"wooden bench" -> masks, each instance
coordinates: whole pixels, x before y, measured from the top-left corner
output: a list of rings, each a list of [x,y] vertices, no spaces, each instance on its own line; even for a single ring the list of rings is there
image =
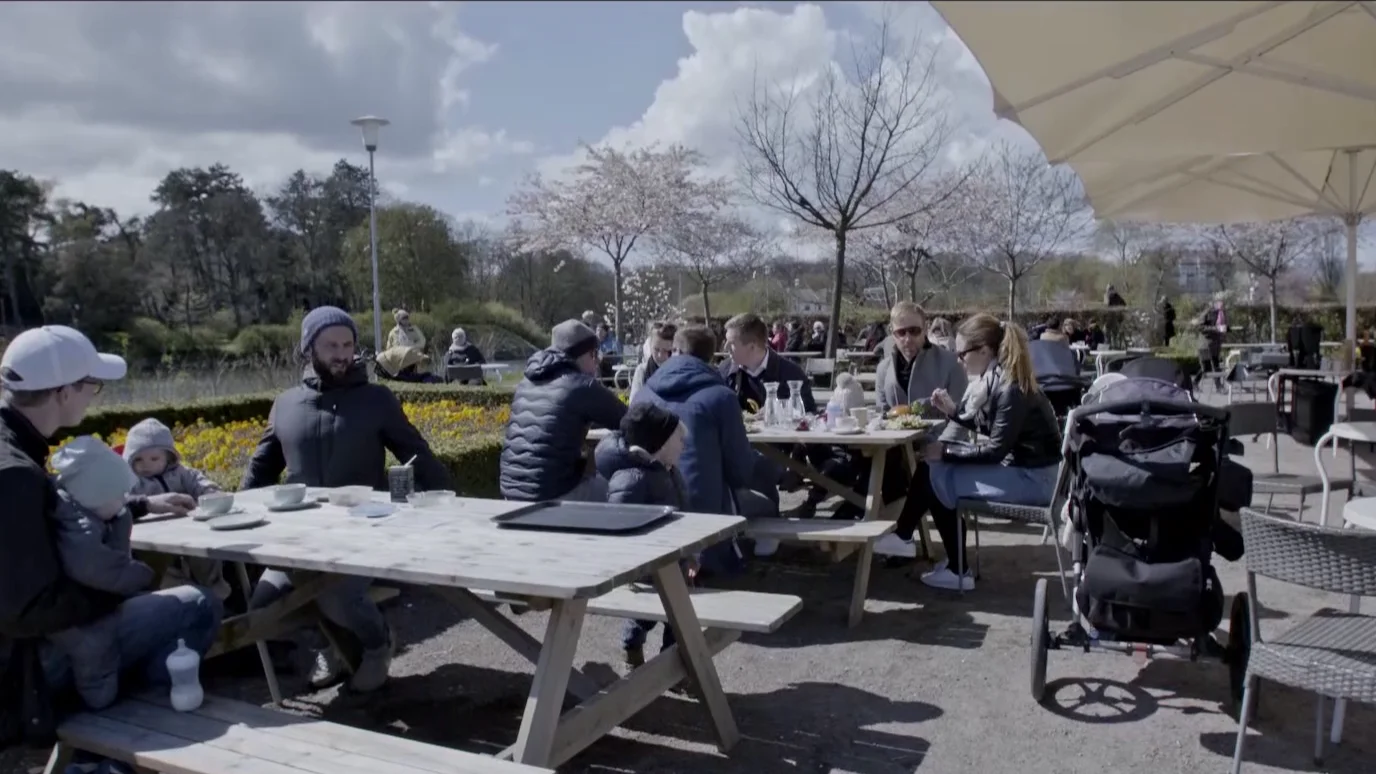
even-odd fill
[[[64,722],[58,730],[58,739],[45,774],[61,774],[77,749],[125,762],[143,771],[179,774],[530,774],[549,770],[479,755],[210,696],[197,711],[186,713],[173,711],[162,696],[148,696],[123,701],[101,712],[79,714]]]
[[[838,559],[854,550],[857,556],[855,576],[848,615],[848,626],[855,627],[863,615],[875,544],[880,538],[894,530],[896,523],[891,521],[849,521],[822,519],[795,519],[779,518],[749,520],[746,532],[747,536],[771,538],[783,541],[814,543],[834,553]]]
[[[692,588],[690,594],[699,622],[706,628],[740,632],[773,633],[802,608],[802,600],[797,596],[759,592],[703,588]],[[665,622],[667,617],[657,592],[649,585],[633,584],[589,600],[587,608],[588,613],[609,617]],[[474,594],[485,601],[522,606],[529,605],[529,599],[474,590]]]

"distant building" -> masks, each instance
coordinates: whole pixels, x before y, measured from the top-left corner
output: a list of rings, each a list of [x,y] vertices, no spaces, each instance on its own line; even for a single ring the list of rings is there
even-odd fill
[[[789,315],[803,317],[822,315],[826,313],[826,300],[818,292],[806,287],[794,287],[786,291],[785,306]]]

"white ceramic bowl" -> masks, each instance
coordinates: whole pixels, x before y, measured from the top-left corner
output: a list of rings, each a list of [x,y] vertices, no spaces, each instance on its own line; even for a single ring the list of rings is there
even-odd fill
[[[233,506],[235,499],[234,493],[224,492],[222,493],[208,493],[200,497],[197,504],[200,510],[208,514],[219,515],[227,513]]]
[[[289,506],[298,504],[304,501],[307,490],[306,484],[284,484],[275,486],[270,489],[273,504],[277,506]]]
[[[371,500],[374,491],[371,487],[363,486],[347,486],[331,489],[328,494],[328,500],[331,504],[343,507],[352,507]]]

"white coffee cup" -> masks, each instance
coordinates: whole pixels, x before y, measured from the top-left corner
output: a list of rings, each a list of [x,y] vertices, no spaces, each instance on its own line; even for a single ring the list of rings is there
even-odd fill
[[[837,417],[832,428],[834,431],[845,432],[851,432],[859,428],[859,424],[853,417],[841,416]]]
[[[202,495],[198,501],[198,507],[207,514],[221,515],[226,513],[232,508],[235,498],[234,493],[222,492],[215,492]]]
[[[307,489],[306,484],[283,484],[271,488],[271,495],[274,505],[284,507],[298,504],[304,501]]]
[[[868,425],[870,418],[869,408],[865,407],[857,407],[850,409],[850,415],[860,427]]]

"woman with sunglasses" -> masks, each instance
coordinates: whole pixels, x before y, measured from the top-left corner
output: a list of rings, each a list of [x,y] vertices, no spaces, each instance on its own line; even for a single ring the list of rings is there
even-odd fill
[[[923,455],[929,467],[930,490],[916,493],[931,513],[949,560],[920,578],[931,587],[953,590],[974,588],[956,508],[958,499],[969,498],[1028,505],[1050,504],[1060,459],[1061,436],[1052,408],[1035,381],[1026,333],[1015,323],[1004,323],[983,312],[966,319],[957,329],[956,354],[971,382],[959,406],[946,391],[937,390],[931,403],[957,424],[975,433],[978,440],[970,443],[931,442],[924,449]]]

